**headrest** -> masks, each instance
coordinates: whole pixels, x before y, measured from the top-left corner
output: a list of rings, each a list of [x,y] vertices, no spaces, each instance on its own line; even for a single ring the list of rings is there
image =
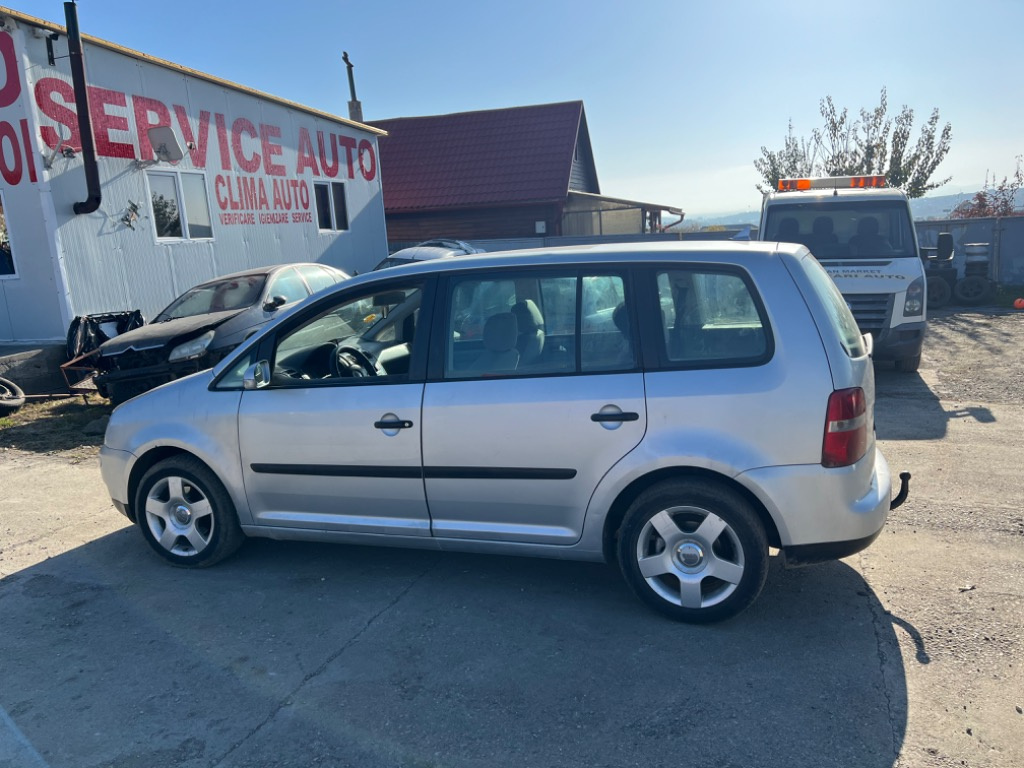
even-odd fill
[[[857,227],[858,234],[865,235],[876,235],[879,231],[879,225],[877,220],[873,217],[867,217],[859,220]]]
[[[503,352],[515,347],[518,335],[518,324],[515,315],[511,312],[506,312],[493,315],[486,320],[483,331],[483,342],[486,349],[493,352]]]
[[[543,327],[543,318],[538,307],[533,300],[527,299],[518,302],[511,307],[511,310],[517,319],[519,332],[522,333],[533,332]]]

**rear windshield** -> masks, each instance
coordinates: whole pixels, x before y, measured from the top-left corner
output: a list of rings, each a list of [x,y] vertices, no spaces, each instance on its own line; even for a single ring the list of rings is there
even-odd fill
[[[863,200],[812,202],[794,200],[793,202],[774,202],[768,208],[763,239],[769,241],[795,242],[807,246],[817,258],[823,260],[848,258],[873,259],[916,256],[911,222],[908,207],[905,202],[898,200]]]
[[[837,337],[849,357],[858,358],[867,354],[862,335],[846,301],[831,278],[821,265],[808,257],[799,261],[809,278],[812,288],[818,296],[828,315]]]

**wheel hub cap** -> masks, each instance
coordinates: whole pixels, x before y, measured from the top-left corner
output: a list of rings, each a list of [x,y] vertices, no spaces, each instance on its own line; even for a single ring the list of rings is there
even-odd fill
[[[675,552],[675,557],[679,565],[685,570],[691,572],[699,570],[704,566],[705,558],[705,554],[702,548],[698,543],[691,541],[686,541],[677,546]]]
[[[174,509],[172,513],[174,520],[178,525],[185,526],[191,522],[192,514],[188,507],[181,505],[177,505]]]

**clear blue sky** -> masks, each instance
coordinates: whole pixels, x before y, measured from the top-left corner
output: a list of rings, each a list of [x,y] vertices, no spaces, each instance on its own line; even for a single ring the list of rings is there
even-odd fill
[[[762,145],[780,149],[790,118],[799,136],[821,125],[817,104],[827,95],[852,111],[877,105],[881,87],[887,87],[890,115],[906,104],[915,110],[915,132],[935,106],[953,129],[952,149],[936,175],[954,178],[935,194],[966,192],[981,187],[987,171],[1001,178],[1013,173],[1015,156],[1024,153],[1024,101],[1021,97],[1023,2],[1019,0],[857,0],[708,0],[699,3],[664,0],[520,0],[497,3],[463,0],[287,0],[174,0],[127,3],[122,0],[79,0],[79,21],[83,32],[334,114],[347,115],[348,87],[341,55],[347,49],[355,66],[357,92],[367,120],[575,100],[584,102],[603,194],[680,206],[690,214],[759,209],[758,176],[752,165]],[[17,9],[62,24],[65,17],[61,0],[2,0]]]

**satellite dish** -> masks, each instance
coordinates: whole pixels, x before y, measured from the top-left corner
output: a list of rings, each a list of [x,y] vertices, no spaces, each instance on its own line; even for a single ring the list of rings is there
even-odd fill
[[[172,163],[176,163],[184,157],[184,153],[172,129],[168,126],[158,126],[147,129],[147,134],[157,160]]]

